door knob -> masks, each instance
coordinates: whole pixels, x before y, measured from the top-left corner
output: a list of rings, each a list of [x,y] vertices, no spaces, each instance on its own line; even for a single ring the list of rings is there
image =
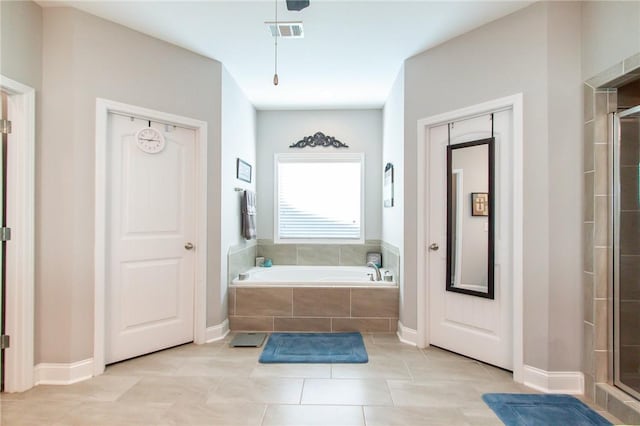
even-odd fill
[[[436,243],[432,243],[429,247],[429,249],[433,251],[437,251],[439,249],[439,245]]]
[[[191,250],[195,247],[194,246],[191,242],[187,242],[184,247],[187,250]]]

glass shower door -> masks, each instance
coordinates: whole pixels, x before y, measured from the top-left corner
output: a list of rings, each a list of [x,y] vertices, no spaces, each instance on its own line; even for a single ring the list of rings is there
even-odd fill
[[[614,384],[640,400],[640,105],[617,114],[614,129],[614,137],[618,140],[614,145],[614,278]]]

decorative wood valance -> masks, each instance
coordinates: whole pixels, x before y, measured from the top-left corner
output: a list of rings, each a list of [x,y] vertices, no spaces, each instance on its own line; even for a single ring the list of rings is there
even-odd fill
[[[327,136],[321,132],[317,132],[312,136],[306,136],[301,140],[289,146],[291,148],[300,148],[321,146],[323,147],[348,148],[348,145],[341,142],[334,137],[330,136]]]

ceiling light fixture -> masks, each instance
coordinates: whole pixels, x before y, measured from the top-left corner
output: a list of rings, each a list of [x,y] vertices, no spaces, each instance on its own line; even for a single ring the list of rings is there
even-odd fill
[[[274,72],[273,83],[276,87],[279,83],[278,75],[277,70],[278,46],[278,42],[279,32],[274,35],[275,60],[274,65]],[[276,28],[278,27],[277,6],[277,4],[278,0],[275,0],[275,24]]]

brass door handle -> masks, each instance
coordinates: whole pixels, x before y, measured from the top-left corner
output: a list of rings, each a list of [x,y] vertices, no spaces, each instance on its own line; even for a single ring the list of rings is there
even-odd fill
[[[184,246],[185,249],[188,250],[192,250],[194,249],[194,245],[190,242],[187,242]]]
[[[437,251],[439,249],[439,245],[436,243],[432,243],[429,247],[429,249],[433,251]]]

